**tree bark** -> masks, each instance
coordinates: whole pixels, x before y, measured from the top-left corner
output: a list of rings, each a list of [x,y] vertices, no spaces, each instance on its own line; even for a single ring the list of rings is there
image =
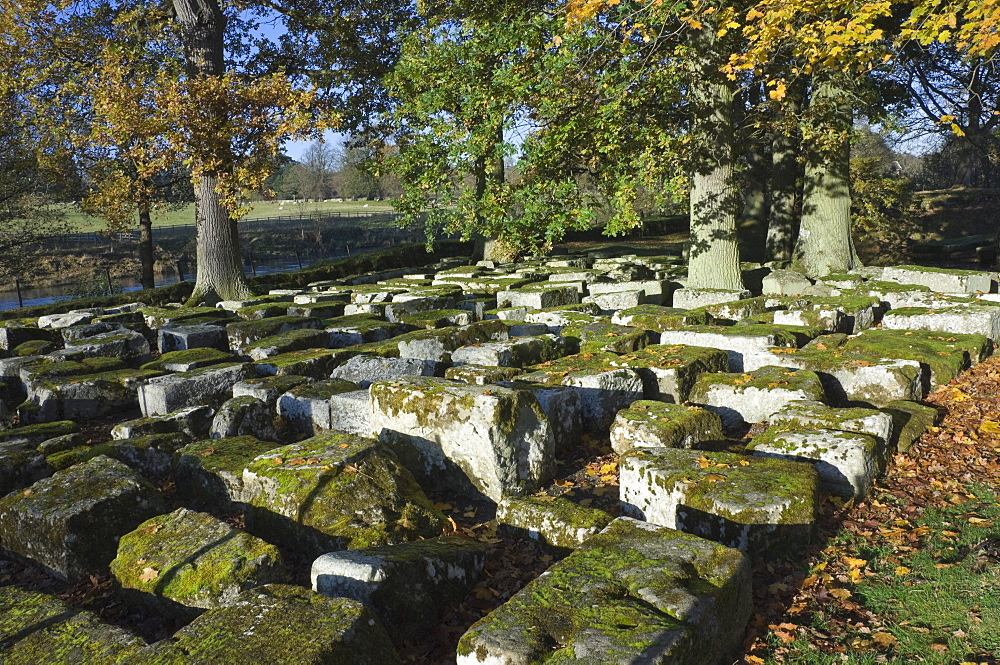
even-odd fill
[[[709,56],[715,51],[715,32],[710,26],[698,32],[692,41],[695,48],[707,55],[697,63],[690,90],[691,107],[694,114],[692,129],[695,147],[690,196],[690,236],[688,270],[688,286],[692,288],[709,288],[733,290],[743,290],[737,235],[737,219],[741,203],[734,162],[734,139],[733,107],[736,85],[719,72],[719,63]]]
[[[791,128],[797,121],[801,91],[790,91],[782,112],[786,117],[779,120],[777,129],[772,137],[771,168],[771,195],[766,244],[767,255],[771,261],[784,261],[791,260],[798,233],[798,223],[797,210],[801,201],[800,179],[802,175],[802,166],[799,161],[800,138]]]
[[[766,262],[766,242],[769,201],[768,191],[770,176],[770,143],[766,138],[755,133],[753,127],[744,119],[750,114],[758,111],[762,100],[760,86],[750,86],[745,95],[746,101],[737,103],[737,110],[743,109],[737,122],[743,132],[743,158],[745,169],[740,179],[742,184],[742,210],[738,219],[738,237],[741,261],[750,262]],[[739,95],[737,99],[742,99],[744,95]]]
[[[195,288],[188,302],[193,305],[202,302],[213,304],[219,300],[242,299],[251,295],[243,270],[236,224],[222,204],[217,188],[219,171],[210,172],[202,171],[194,178],[198,251]],[[189,78],[220,77],[225,73],[224,42],[225,19],[217,0],[173,0],[185,51],[185,68]],[[201,101],[207,107],[202,109],[204,117],[215,117],[220,128],[224,123],[226,110]],[[222,160],[223,168],[231,167],[230,155],[211,155]],[[196,161],[206,156],[193,155]],[[189,103],[200,103],[196,98]]]
[[[140,277],[140,283],[143,289],[150,289],[155,288],[154,259],[154,250],[152,234],[152,225],[149,202],[142,202],[139,207],[139,219],[140,237],[139,241]]]
[[[804,182],[801,226],[795,248],[795,266],[811,277],[819,277],[834,273],[846,272],[860,265],[854,246],[851,229],[850,156],[850,132],[852,120],[852,109],[849,97],[843,85],[830,80],[824,80],[816,84],[811,102],[826,119],[827,129],[835,139],[835,147],[822,151],[814,149],[807,150]]]

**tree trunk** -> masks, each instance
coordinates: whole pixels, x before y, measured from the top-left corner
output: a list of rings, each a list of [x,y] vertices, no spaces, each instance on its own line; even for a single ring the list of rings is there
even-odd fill
[[[143,289],[150,289],[155,288],[154,261],[154,248],[151,228],[152,224],[149,203],[144,201],[139,207],[139,226],[140,230],[139,249],[139,255],[141,271],[140,278],[140,283]]]
[[[711,58],[703,58],[693,75],[690,95],[693,114],[692,131],[695,145],[690,196],[690,238],[688,268],[688,286],[692,288],[709,288],[735,290],[743,289],[737,234],[737,219],[741,203],[733,156],[735,134],[733,124],[734,83],[719,72],[717,63]],[[709,27],[696,33],[693,46],[710,55],[715,49],[715,31]]]
[[[742,190],[742,209],[738,221],[738,233],[741,261],[752,262],[766,262],[766,242],[769,200],[768,193],[770,174],[770,142],[755,132],[753,126],[744,120],[747,116],[759,111],[762,98],[760,85],[749,86],[744,96],[739,94],[738,99],[746,98],[745,103],[737,102],[736,109],[740,111],[737,123],[743,130],[743,160],[746,166],[741,178]]]
[[[778,126],[772,138],[771,189],[771,196],[766,244],[767,255],[771,261],[784,261],[791,260],[798,233],[798,219],[796,211],[801,200],[800,178],[802,174],[802,166],[798,159],[800,147],[800,138],[792,128],[797,121],[801,91],[790,91],[782,111],[786,118],[779,119]]]
[[[812,149],[808,151],[805,171],[801,225],[795,249],[795,265],[809,277],[819,277],[834,273],[846,272],[860,265],[855,250],[851,231],[850,155],[850,133],[852,118],[852,110],[848,94],[842,85],[826,80],[816,84],[811,102],[827,120],[827,129],[835,138],[835,146],[823,151]]]
[[[188,302],[192,304],[203,302],[211,304],[223,300],[247,298],[251,295],[243,270],[236,224],[222,204],[217,188],[219,171],[204,171],[196,168],[198,175],[194,178],[198,251],[195,288]],[[209,77],[220,77],[225,73],[224,42],[225,19],[217,0],[173,0],[185,51],[185,64],[187,75],[192,78]],[[206,100],[202,116],[216,119],[218,125],[224,125],[226,109],[211,106]],[[209,158],[219,159],[224,169],[233,167],[228,155],[193,155],[196,162]],[[190,99],[189,103],[199,104],[198,99]]]

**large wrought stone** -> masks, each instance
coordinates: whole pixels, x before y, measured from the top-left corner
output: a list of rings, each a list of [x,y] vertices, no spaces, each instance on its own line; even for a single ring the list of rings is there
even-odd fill
[[[138,395],[140,408],[145,416],[166,414],[187,407],[201,405],[217,407],[231,396],[234,383],[255,377],[254,370],[249,363],[227,363],[154,378],[139,387]]]
[[[191,619],[205,609],[231,604],[241,592],[266,584],[290,582],[291,576],[277,547],[237,529],[210,515],[180,508],[168,514],[153,517],[122,537],[118,544],[117,555],[110,565],[111,573],[125,592],[126,599],[137,605],[153,608],[157,611]]]
[[[725,427],[738,426],[741,422],[754,423],[767,421],[770,416],[792,401],[809,400],[822,402],[826,399],[820,378],[813,372],[766,365],[750,373],[705,373],[700,376],[690,394],[689,401],[716,413],[721,417]]]
[[[397,460],[392,452],[376,441],[346,434],[326,434],[270,451],[256,458],[244,471],[244,499],[252,505],[247,514],[248,529],[270,542],[282,542],[315,556],[329,551],[398,543],[439,534],[445,519],[432,505],[412,476]]]
[[[438,363],[432,361],[413,358],[383,358],[374,356],[360,355],[352,358],[332,371],[329,377],[353,382],[363,388],[368,388],[373,382],[386,381],[408,376],[434,376],[438,368]]]
[[[145,648],[133,657],[121,661],[121,665],[189,665],[193,663],[215,663],[219,665],[236,665],[246,663],[266,663],[276,665],[399,665],[400,661],[386,632],[372,612],[356,601],[343,598],[330,598],[301,587],[288,585],[267,585],[242,593],[231,605],[210,609],[169,638]]]
[[[685,406],[653,401],[640,400],[632,404],[629,408],[619,411],[611,428],[610,437],[612,447],[619,455],[633,448],[666,447],[691,448],[704,441],[718,440],[724,438],[721,419],[713,412],[693,406]]]
[[[373,609],[395,642],[418,641],[437,626],[440,612],[447,606],[463,599],[475,583],[485,563],[486,549],[484,544],[459,537],[440,537],[422,541],[324,554],[313,562],[311,570],[313,590],[328,596],[352,598]]]
[[[174,476],[178,491],[195,505],[214,510],[227,510],[231,504],[243,502],[245,498],[243,472],[246,466],[259,456],[275,448],[275,442],[261,441],[251,436],[237,437],[199,441],[185,446],[177,451]]]
[[[373,429],[383,441],[397,451],[404,463],[419,476],[435,483],[453,484],[458,491],[484,495],[495,501],[505,496],[514,496],[534,492],[554,473],[554,439],[550,424],[536,398],[531,393],[495,386],[477,386],[436,378],[416,377],[372,385]]]
[[[457,665],[519,665],[566,662],[601,664],[641,662],[681,665],[715,665],[737,650],[751,612],[750,573],[746,559],[737,551],[681,532],[621,517],[512,597],[509,601],[472,626],[459,641]]]
[[[0,499],[0,543],[4,548],[45,568],[60,579],[73,582],[104,569],[114,557],[117,539],[146,519],[162,512],[163,502],[158,491],[124,464],[103,456],[98,456],[86,463],[73,466],[37,482],[24,492],[16,492]]]
[[[748,552],[761,553],[772,548],[792,552],[806,545],[813,536],[819,501],[820,478],[810,464],[792,461],[749,457],[730,453],[714,453],[668,448],[649,448],[626,453],[620,460],[621,502],[625,513],[654,523],[688,532]]]
[[[728,355],[725,351],[704,347],[677,345],[649,345],[639,351],[621,356],[621,366],[626,366],[638,373],[643,383],[644,397],[648,399],[680,404],[688,400],[692,389],[699,375],[709,372],[729,372]]]

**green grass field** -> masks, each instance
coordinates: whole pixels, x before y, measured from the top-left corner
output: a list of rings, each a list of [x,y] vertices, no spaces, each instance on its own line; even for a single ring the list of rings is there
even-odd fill
[[[390,201],[361,201],[284,203],[268,201],[255,202],[253,210],[247,215],[246,219],[277,216],[309,215],[320,212],[366,213],[371,212],[392,212],[393,208]],[[77,207],[71,204],[60,204],[57,208],[73,226],[76,231],[81,232],[100,231],[107,225],[103,219],[85,214]],[[154,215],[153,226],[169,226],[194,224],[194,203]]]

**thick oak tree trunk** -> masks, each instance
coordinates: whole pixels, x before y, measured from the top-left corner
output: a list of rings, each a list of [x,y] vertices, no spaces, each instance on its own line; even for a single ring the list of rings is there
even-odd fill
[[[236,224],[222,204],[217,188],[219,172],[202,172],[195,179],[195,192],[198,254],[195,288],[188,302],[194,304],[202,302],[211,304],[223,300],[247,298],[251,293],[243,271]],[[225,73],[224,42],[225,19],[217,0],[172,0],[182,32],[187,74],[190,78],[207,77],[220,77]],[[220,128],[224,123],[226,111],[203,100],[202,116],[210,118],[216,116]],[[225,165],[227,156],[213,155]],[[200,103],[196,98],[189,103]]]
[[[804,183],[801,225],[795,249],[794,265],[810,277],[820,277],[828,274],[845,272],[860,265],[854,246],[851,230],[850,155],[850,131],[852,119],[852,109],[848,93],[835,82],[826,80],[816,83],[811,103],[819,106],[818,110],[826,115],[828,130],[835,139],[836,144],[832,149],[807,151]]]
[[[698,64],[690,90],[691,107],[694,114],[692,132],[696,147],[693,163],[690,197],[690,236],[688,270],[688,287],[743,290],[737,235],[737,220],[741,204],[734,161],[734,144],[733,109],[735,85],[719,72],[719,63],[707,55]],[[700,32],[693,45],[708,55],[713,53],[715,31],[709,28]]]

